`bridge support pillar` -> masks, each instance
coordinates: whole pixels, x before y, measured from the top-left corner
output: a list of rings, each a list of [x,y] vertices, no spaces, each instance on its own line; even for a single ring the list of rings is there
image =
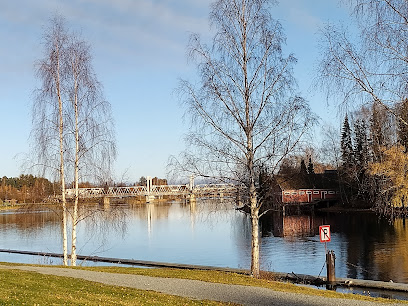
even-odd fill
[[[192,174],[190,177],[189,188],[190,192],[192,192],[194,188],[194,177]]]
[[[110,198],[108,197],[103,197],[103,205],[105,206],[109,206],[110,204]]]
[[[192,193],[188,195],[188,199],[190,203],[195,203],[196,202],[196,198],[195,194]]]
[[[155,197],[150,194],[151,193],[152,185],[152,178],[149,176],[147,176],[146,186],[147,192],[146,199],[146,203],[149,203],[154,200]]]
[[[224,193],[222,192],[220,192],[219,195],[220,202],[223,202],[224,200]]]
[[[155,198],[155,196],[151,195],[146,195],[146,203],[148,203],[152,202]]]

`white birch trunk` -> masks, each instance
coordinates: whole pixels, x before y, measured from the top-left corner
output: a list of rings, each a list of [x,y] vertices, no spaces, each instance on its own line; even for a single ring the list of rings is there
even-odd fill
[[[246,152],[247,167],[249,178],[249,188],[251,220],[251,227],[252,231],[251,240],[251,275],[255,278],[260,278],[259,241],[259,209],[257,199],[257,192],[255,186],[254,161],[253,134],[253,125],[252,127],[253,120],[251,117],[251,109],[254,107],[251,105],[250,88],[248,77],[248,63],[249,61],[247,52],[247,23],[243,21],[242,38],[242,43],[243,59],[242,70],[244,78],[244,97],[245,105],[246,133],[246,140],[247,154]],[[242,16],[245,16],[246,7],[244,3],[242,6]]]
[[[63,249],[63,265],[66,266],[68,265],[68,254],[67,249],[68,251],[67,240],[67,212],[66,197],[65,182],[64,159],[64,154],[63,131],[63,108],[60,89],[59,70],[59,63],[58,61],[57,82],[57,91],[59,107],[59,131],[60,153],[60,175],[62,198],[62,205],[63,211],[62,215]]]
[[[63,158],[64,160],[63,151],[63,140],[62,131],[63,127],[62,118],[62,110],[60,107],[60,158],[61,162],[60,169],[62,197],[62,224],[63,246],[63,265],[66,266],[68,265],[68,254],[67,231],[67,208],[66,199],[65,180],[64,175],[65,177],[64,165]]]
[[[255,194],[251,193],[250,197],[251,205],[251,223],[252,227],[251,244],[251,275],[255,278],[260,278],[260,258],[259,254],[260,252],[259,229],[259,209],[257,206],[256,192]],[[255,187],[252,188],[255,189]]]
[[[76,232],[78,220],[78,209],[79,187],[79,138],[78,115],[78,103],[77,88],[77,84],[75,84],[75,95],[74,99],[75,99],[74,103],[75,115],[75,159],[74,170],[75,192],[75,198],[72,219],[72,237],[71,260],[71,265],[76,267],[77,253],[76,255],[77,234]]]

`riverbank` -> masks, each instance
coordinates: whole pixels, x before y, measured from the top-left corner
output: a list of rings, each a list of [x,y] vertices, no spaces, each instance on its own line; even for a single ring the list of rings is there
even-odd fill
[[[0,289],[0,304],[3,305],[110,305],[219,305],[222,303],[200,300],[194,301],[188,298],[164,294],[157,292],[136,289],[124,286],[104,285],[100,283],[77,278],[76,276],[67,274],[63,276],[52,275],[57,273],[50,272],[46,267],[0,266],[0,275],[2,282]]]
[[[3,284],[0,290],[0,304],[80,304],[95,305],[99,304],[146,305],[187,305],[221,305],[228,303],[247,305],[348,305],[380,305],[395,305],[404,302],[379,298],[373,298],[307,288],[280,282],[254,279],[248,276],[217,271],[200,271],[173,269],[145,269],[114,267],[103,267],[71,268],[8,264],[0,264],[0,273]]]
[[[340,213],[368,213],[375,214],[376,212],[371,208],[361,208],[345,207],[338,205],[333,205],[335,206],[323,207],[318,209],[317,211],[321,212]]]
[[[207,271],[231,273],[239,275],[250,276],[250,271],[245,269],[229,268],[210,266],[160,262],[118,258],[112,258],[96,256],[89,256],[77,255],[78,260],[87,261],[108,263],[109,264],[117,264],[134,266],[156,268],[161,268],[196,271]],[[369,291],[371,290],[396,291],[408,293],[408,284],[358,279],[346,278],[338,278],[330,285],[348,288],[356,287],[365,289]],[[320,277],[308,275],[292,273],[273,272],[269,271],[261,271],[261,279],[269,281],[279,281],[318,286],[324,286],[326,283],[326,277]],[[62,254],[45,252],[39,252],[4,249],[0,249],[0,252],[4,252],[16,254],[32,255],[36,256],[47,257],[62,258]],[[122,271],[127,271],[127,267]]]

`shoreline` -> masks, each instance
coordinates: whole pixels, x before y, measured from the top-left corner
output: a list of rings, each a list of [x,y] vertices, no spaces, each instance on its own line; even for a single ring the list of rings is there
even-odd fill
[[[334,207],[330,207],[320,208],[315,211],[321,212],[336,213],[367,213],[374,214],[377,212],[370,208],[347,208],[332,206]]]
[[[250,270],[234,268],[196,265],[173,263],[159,262],[139,260],[129,259],[113,258],[94,256],[89,256],[77,255],[78,259],[79,260],[117,264],[134,266],[158,268],[170,268],[179,269],[198,270],[217,271],[233,273],[246,275],[250,275]],[[391,291],[408,292],[408,284],[402,283],[358,279],[346,278],[342,278],[338,277],[334,283],[328,285],[349,288],[353,287]],[[327,284],[326,277],[321,276],[319,277],[310,275],[280,272],[264,271],[262,272],[270,278],[281,281],[288,281],[293,283],[313,285],[317,287],[323,286]],[[45,256],[57,258],[62,258],[62,254],[42,252],[25,251],[6,249],[0,249],[0,252],[18,254],[40,256]]]

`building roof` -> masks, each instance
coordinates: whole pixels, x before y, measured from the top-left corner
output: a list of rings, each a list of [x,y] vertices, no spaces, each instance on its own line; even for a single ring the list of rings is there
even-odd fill
[[[323,173],[313,174],[303,174],[299,173],[291,175],[279,175],[276,177],[276,181],[282,190],[287,190],[310,189],[338,189],[338,178],[337,171],[333,170],[327,170]]]

